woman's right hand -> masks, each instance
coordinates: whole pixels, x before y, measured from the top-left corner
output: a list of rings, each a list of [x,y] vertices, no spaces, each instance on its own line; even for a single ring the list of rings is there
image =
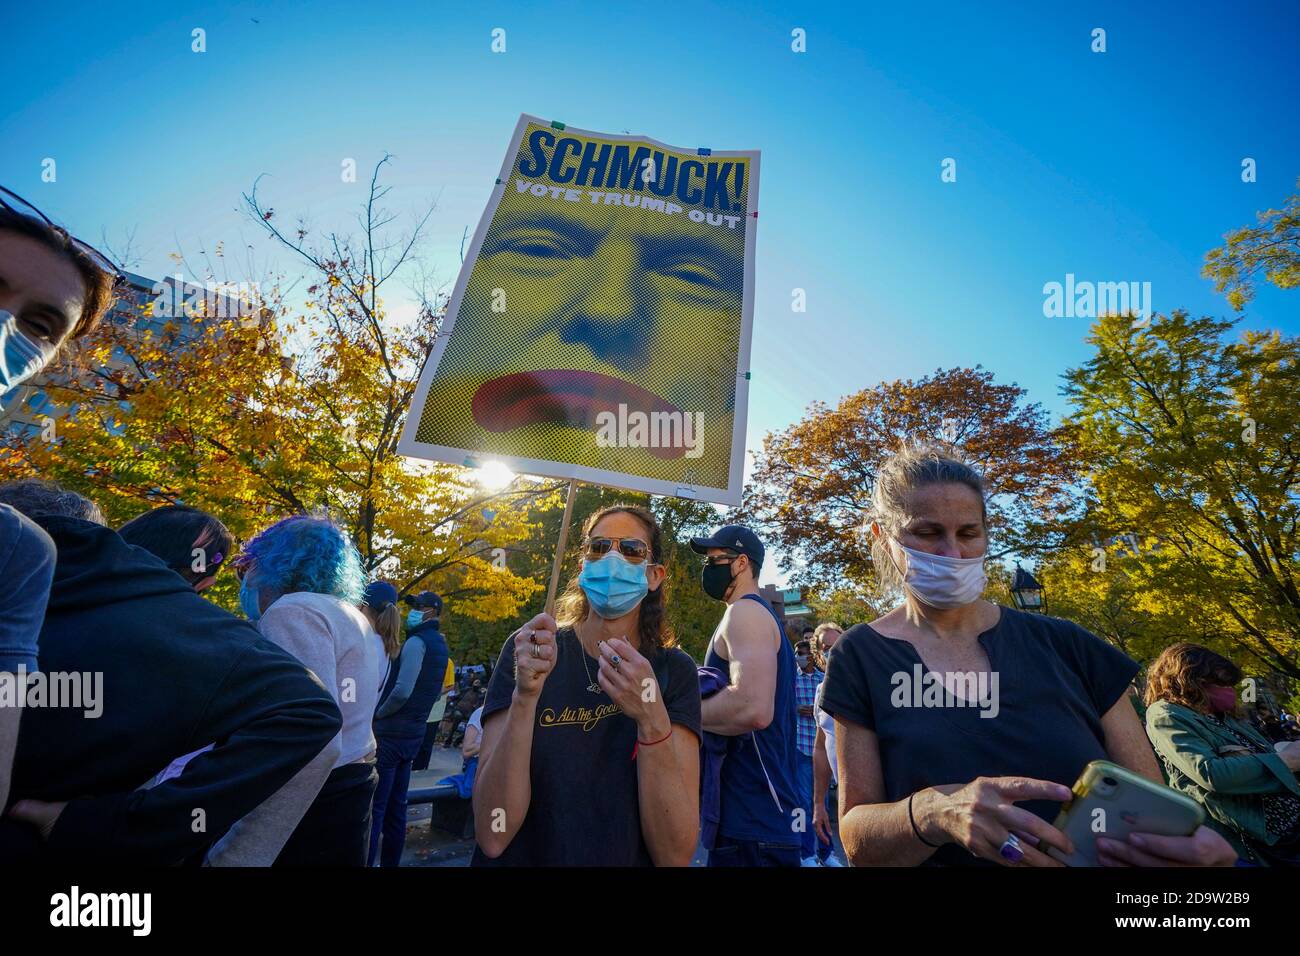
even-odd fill
[[[525,624],[515,635],[516,685],[515,694],[524,698],[537,698],[547,677],[554,667],[558,648],[556,640],[557,626],[553,616],[542,612]]]
[[[1054,847],[1066,854],[1074,853],[1073,845],[1066,835],[1038,816],[1012,804],[1026,800],[1050,800],[1064,802],[1072,798],[1070,788],[1060,784],[1024,777],[981,777],[967,784],[937,788],[924,813],[924,823],[918,821],[918,826],[930,842],[954,841],[976,856],[1005,865],[1040,866],[1060,866],[1065,865],[1045,854],[1048,847]],[[1001,847],[1012,832],[1019,837],[1024,860],[1013,863],[1001,855]],[[935,828],[939,831],[942,839],[934,839]]]

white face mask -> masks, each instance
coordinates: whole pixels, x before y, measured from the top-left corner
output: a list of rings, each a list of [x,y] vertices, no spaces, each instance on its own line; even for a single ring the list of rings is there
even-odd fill
[[[907,566],[904,575],[905,589],[921,602],[936,609],[952,609],[964,606],[978,599],[982,594],[987,582],[983,556],[969,559],[947,557],[910,549],[898,543],[898,547],[906,554]]]
[[[52,355],[19,330],[17,318],[7,311],[0,310],[0,394],[7,393],[38,372],[49,360]]]

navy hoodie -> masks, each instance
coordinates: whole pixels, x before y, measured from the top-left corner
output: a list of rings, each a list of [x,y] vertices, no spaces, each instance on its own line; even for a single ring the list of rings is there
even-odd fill
[[[295,657],[261,637],[256,628],[197,595],[181,577],[146,551],[126,544],[114,531],[78,518],[33,516],[55,542],[58,556],[37,658],[42,672],[102,672],[101,716],[89,719],[80,708],[31,707],[22,715],[9,804],[24,798],[68,802],[44,845],[30,825],[0,819],[0,860],[174,865],[207,846],[289,780],[339,732],[342,718],[331,694]],[[136,790],[176,758],[215,742],[214,748],[193,759],[181,775],[149,790]]]

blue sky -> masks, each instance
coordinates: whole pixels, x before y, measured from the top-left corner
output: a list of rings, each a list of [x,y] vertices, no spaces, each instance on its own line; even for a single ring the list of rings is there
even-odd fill
[[[257,262],[270,261],[271,245],[238,211],[239,197],[260,173],[268,204],[323,226],[344,226],[365,185],[340,183],[340,162],[350,156],[364,172],[386,151],[393,153],[391,208],[412,210],[436,197],[426,256],[448,283],[454,279],[462,230],[477,223],[518,113],[529,112],[589,129],[641,133],[675,145],[763,150],[749,447],[797,418],[811,400],[828,401],[877,382],[978,362],[1060,414],[1059,373],[1086,358],[1086,319],[1044,318],[1042,285],[1074,273],[1079,280],[1151,282],[1156,308],[1225,315],[1231,310],[1199,272],[1205,252],[1261,209],[1280,206],[1300,175],[1300,3],[1107,3],[886,5],[666,4],[160,4],[64,4],[56,18],[36,6],[0,11],[0,34],[9,38],[0,115],[0,179],[93,243],[133,228],[145,275],[171,272],[168,252],[252,245]],[[1300,334],[1300,294],[1264,289],[1242,323]],[[190,52],[193,28],[207,30],[207,53]],[[791,289],[806,289],[807,313],[791,312]],[[491,53],[491,30],[506,29],[506,53]],[[1245,156],[1257,161],[1257,183],[1240,181]],[[45,157],[57,160],[57,183],[40,181]],[[793,28],[806,30],[807,53],[791,52]],[[940,163],[955,158],[957,182],[941,182]],[[1096,27],[1106,29],[1106,53],[1089,50]]]

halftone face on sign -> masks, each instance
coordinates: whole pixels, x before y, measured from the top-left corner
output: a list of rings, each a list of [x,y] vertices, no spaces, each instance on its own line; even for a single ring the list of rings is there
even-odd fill
[[[560,188],[544,176],[531,180],[516,173],[505,185],[469,278],[448,343],[425,400],[415,439],[431,444],[570,463],[693,484],[726,487],[730,460],[743,296],[746,217],[742,207],[728,212],[730,225],[718,215],[704,216],[670,194],[660,198],[637,182],[624,191],[594,182],[582,187]],[[597,440],[602,415],[659,414],[687,421],[687,441],[649,446]]]

